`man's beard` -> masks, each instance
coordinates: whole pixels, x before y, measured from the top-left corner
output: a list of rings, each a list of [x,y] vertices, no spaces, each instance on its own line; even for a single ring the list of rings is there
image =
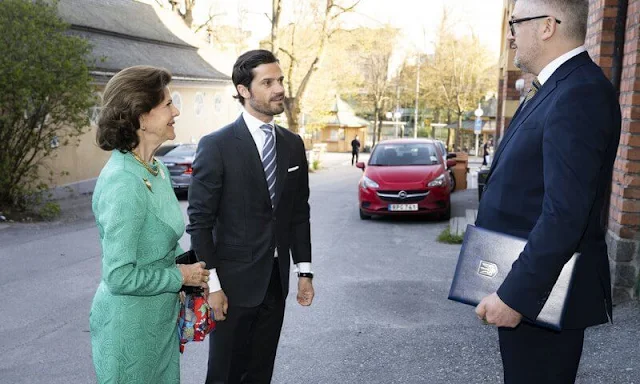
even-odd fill
[[[253,99],[249,99],[249,103],[254,110],[262,114],[269,116],[274,116],[280,114],[284,111],[284,101],[281,106],[277,106],[273,108],[267,103],[261,103],[252,98]]]
[[[534,73],[531,67],[535,58],[540,56],[541,49],[539,45],[534,45],[528,49],[529,54],[525,57],[516,53],[514,60],[514,65],[518,68],[525,73]]]

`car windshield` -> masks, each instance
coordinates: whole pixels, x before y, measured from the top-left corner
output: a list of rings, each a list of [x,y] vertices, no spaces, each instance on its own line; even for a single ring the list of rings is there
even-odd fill
[[[429,143],[407,143],[405,144],[379,144],[373,152],[369,165],[380,166],[400,166],[423,165],[432,165],[439,164],[441,160],[437,154],[435,146]]]
[[[195,156],[195,154],[197,147],[195,144],[187,144],[183,145],[180,145],[166,153],[165,156],[182,157],[186,157]]]

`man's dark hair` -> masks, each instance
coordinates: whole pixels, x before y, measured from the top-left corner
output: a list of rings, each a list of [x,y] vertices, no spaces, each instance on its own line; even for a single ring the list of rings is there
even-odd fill
[[[233,83],[236,90],[238,85],[243,85],[250,90],[251,83],[254,77],[253,69],[262,64],[278,63],[279,61],[271,51],[259,49],[261,50],[254,50],[248,51],[239,56],[233,67],[232,78]],[[239,93],[233,97],[238,99],[241,104],[244,105],[244,98]]]

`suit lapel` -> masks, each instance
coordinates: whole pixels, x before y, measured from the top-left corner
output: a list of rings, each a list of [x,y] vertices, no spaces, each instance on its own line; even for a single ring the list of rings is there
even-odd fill
[[[548,82],[543,86],[542,86],[535,96],[524,105],[519,108],[512,121],[506,135],[503,139],[500,145],[499,151],[496,155],[494,161],[496,165],[499,158],[508,143],[518,129],[527,118],[537,107],[556,87],[555,81],[554,83]]]
[[[290,155],[288,146],[285,138],[281,130],[284,129],[276,125],[275,127],[276,137],[276,155],[277,169],[276,188],[274,206],[274,210],[277,208],[286,180]]]
[[[517,130],[527,118],[545,99],[545,98],[555,90],[559,82],[566,78],[573,70],[580,66],[592,62],[587,52],[582,52],[561,65],[551,76],[540,89],[534,97],[525,105],[518,108],[509,126],[507,133],[500,143],[492,164],[491,169],[487,177],[486,182],[488,182],[489,178],[498,164],[498,161],[504,151],[506,146]]]
[[[513,116],[505,135],[500,142],[497,149],[493,160],[491,169],[494,169],[494,165],[497,164],[497,160],[498,160],[501,154],[504,147],[504,143],[506,143],[510,137],[513,132],[511,128],[515,127],[515,124],[518,119],[519,112],[520,112],[523,106],[521,102]],[[490,172],[489,177],[491,173],[490,169]]]
[[[244,159],[246,167],[250,170],[251,177],[255,182],[255,186],[259,189],[258,193],[263,196],[266,201],[271,205],[268,188],[261,159],[254,140],[241,114],[234,124],[234,128],[236,139],[236,146],[237,152]]]

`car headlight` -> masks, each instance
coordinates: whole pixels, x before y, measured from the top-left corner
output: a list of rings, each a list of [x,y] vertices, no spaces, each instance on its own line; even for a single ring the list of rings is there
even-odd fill
[[[364,189],[369,188],[379,188],[379,184],[369,178],[365,176],[363,176],[362,181],[362,186]]]
[[[445,174],[441,174],[440,176],[428,183],[428,187],[437,187],[445,185],[446,180],[445,178]]]

